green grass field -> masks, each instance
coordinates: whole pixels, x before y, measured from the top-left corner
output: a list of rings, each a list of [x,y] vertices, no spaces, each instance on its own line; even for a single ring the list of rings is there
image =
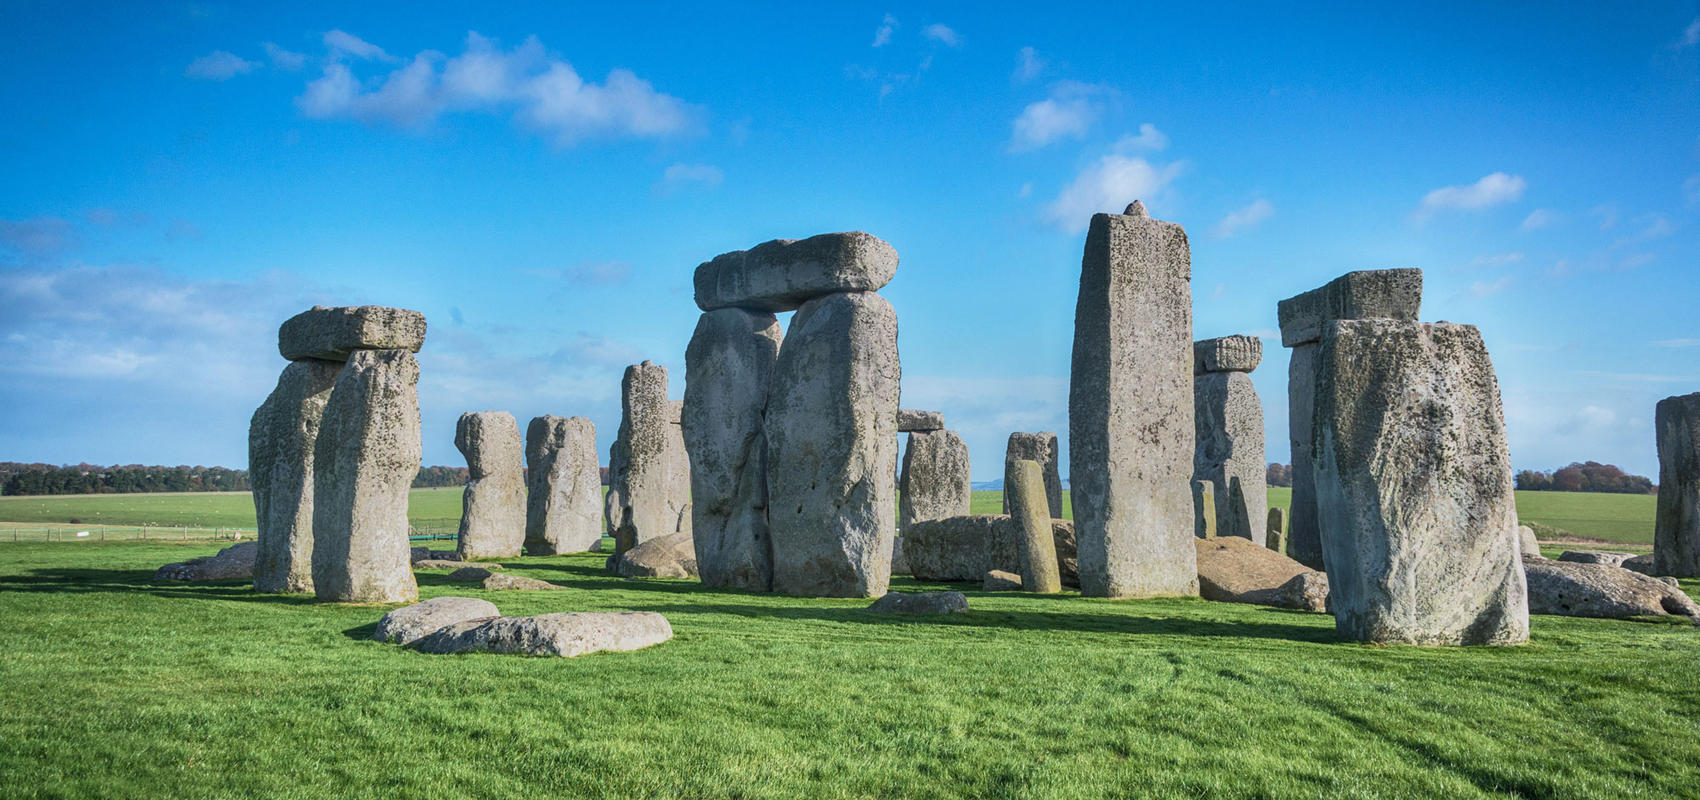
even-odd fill
[[[1700,782],[1700,628],[1537,616],[1527,647],[1428,649],[1341,644],[1327,615],[1196,600],[1112,601],[968,592],[974,611],[952,619],[873,617],[859,600],[803,599],[706,589],[690,581],[627,581],[606,576],[596,555],[521,560],[510,571],[571,586],[565,593],[486,592],[422,574],[421,596],[482,595],[511,615],[570,610],[653,610],[669,617],[677,638],[649,650],[566,659],[424,655],[368,640],[383,607],[318,605],[301,598],[255,595],[243,583],[153,586],[152,568],[215,546],[132,543],[0,545],[0,614],[8,628],[0,654],[0,784],[6,797],[355,798],[423,797],[962,798],[1120,798],[1694,797]],[[897,580],[896,589],[938,588]]]

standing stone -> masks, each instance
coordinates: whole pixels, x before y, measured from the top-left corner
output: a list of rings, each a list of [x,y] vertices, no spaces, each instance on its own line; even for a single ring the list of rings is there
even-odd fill
[[[1061,591],[1061,583],[1051,519],[1045,494],[1044,478],[1039,462],[1024,460],[1016,463],[1013,483],[1006,494],[1012,501],[1012,516],[1018,524],[1021,534],[1020,558],[1022,587],[1033,593],[1053,594]]]
[[[1219,493],[1214,482],[1207,480],[1196,480],[1191,483],[1194,526],[1194,534],[1196,538],[1205,539],[1214,538],[1219,535],[1216,497]]]
[[[690,530],[690,480],[688,459],[681,428],[671,424],[674,405],[667,399],[668,379],[666,367],[647,361],[627,367],[622,384],[622,423],[610,453],[608,490],[605,500],[607,531],[615,539],[617,555],[649,539]]]
[[[535,418],[529,423],[526,436],[527,488],[527,507],[524,548],[528,555],[551,555],[589,551],[602,541],[602,495],[600,471],[595,444],[595,425],[587,418],[546,415]]]
[[[1044,479],[1046,497],[1051,518],[1063,518],[1061,483],[1058,468],[1059,456],[1058,437],[1052,432],[1016,432],[1010,434],[1006,447],[1003,507],[1004,513],[1010,513],[1011,506],[1008,493],[1016,463],[1023,460],[1032,460],[1040,464]]]
[[[1092,218],[1083,256],[1071,370],[1070,405],[1071,482],[1082,594],[1112,598],[1196,594],[1198,585],[1189,487],[1193,463],[1194,440],[1189,240],[1181,226],[1151,219],[1137,201],[1123,215],[1097,214]]]
[[[1220,535],[1257,540],[1266,513],[1267,497],[1263,414],[1260,400],[1248,374],[1261,362],[1262,340],[1247,336],[1229,336],[1194,343],[1195,479],[1212,481],[1218,489],[1214,496],[1215,514]]]
[[[467,460],[469,479],[463,494],[463,514],[459,529],[457,552],[460,559],[485,559],[518,557],[523,549],[526,527],[526,489],[523,474],[523,443],[517,422],[511,413],[501,411],[463,413],[457,424],[455,444]]]
[[[1700,577],[1700,393],[1666,398],[1657,404],[1655,415],[1656,440],[1660,466],[1660,479],[1658,487],[1654,551],[1655,575],[1680,577]]]
[[[930,432],[909,432],[899,482],[899,529],[914,522],[969,514],[972,494],[967,446],[956,431],[938,430]]]
[[[1475,326],[1382,320],[1340,320],[1327,326],[1319,351],[1315,401],[1313,462],[1319,527],[1338,632],[1351,640],[1426,645],[1501,645],[1525,642],[1528,636],[1528,601],[1518,539],[1512,476],[1497,379]]]
[[[828,295],[806,302],[794,317],[774,369],[765,424],[774,590],[795,595],[824,596],[878,596],[887,592],[894,521],[897,417],[900,375],[896,315],[889,302],[871,291]]]
[[[706,585],[768,592],[772,587],[772,551],[769,527],[763,422],[772,375],[782,339],[781,327],[773,314],[730,308],[703,313],[686,351],[686,383],[681,423],[690,462],[693,538],[700,580]]]
[[[419,470],[422,448],[417,393],[419,366],[408,350],[356,350],[341,371],[325,407],[314,458],[314,499],[312,572],[315,594],[320,601],[374,603],[415,602],[418,592],[411,568],[407,495]]]
[[[1322,569],[1322,547],[1317,527],[1316,504],[1311,463],[1313,406],[1316,389],[1316,364],[1324,323],[1338,319],[1388,319],[1416,321],[1421,301],[1422,274],[1420,269],[1363,270],[1348,273],[1316,289],[1279,302],[1278,313],[1283,345],[1292,349],[1289,365],[1289,430],[1293,478],[1291,516],[1287,537],[1289,556],[1315,569]]]
[[[1278,552],[1283,552],[1284,548],[1285,524],[1285,510],[1279,507],[1272,507],[1268,509],[1266,533],[1266,548]]]
[[[325,407],[343,364],[335,362],[307,359],[291,362],[282,372],[275,389],[253,415],[249,436],[249,474],[256,511],[258,552],[253,565],[254,589],[259,592],[284,593],[309,593],[313,591],[312,568],[314,496],[314,454]]]
[[[893,278],[899,258],[893,246],[874,236],[860,231],[822,234],[801,240],[772,240],[747,250],[723,254],[698,266],[693,277],[696,303],[704,312],[729,307],[772,312],[793,311],[810,299],[836,293],[877,291]]]

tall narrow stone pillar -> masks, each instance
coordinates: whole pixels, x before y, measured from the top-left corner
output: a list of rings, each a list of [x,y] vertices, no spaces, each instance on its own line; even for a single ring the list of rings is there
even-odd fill
[[[457,550],[461,559],[489,559],[518,557],[522,552],[526,528],[526,491],[523,473],[523,441],[513,414],[501,410],[463,413],[457,424],[455,443],[467,461],[469,479],[463,494],[463,512],[459,529]]]
[[[607,531],[616,540],[616,553],[622,553],[649,539],[690,530],[690,482],[689,465],[681,429],[673,425],[674,405],[667,399],[668,379],[666,367],[647,361],[627,367],[622,383],[622,423],[610,453],[608,490],[605,500]]]
[[[1021,460],[1015,466],[1013,483],[1006,486],[1006,496],[1011,498],[1012,517],[1020,533],[1020,571],[1023,589],[1035,593],[1053,594],[1061,591],[1060,569],[1058,565],[1052,520],[1045,499],[1045,486],[1042,470],[1037,461]]]
[[[255,591],[277,593],[312,593],[312,572],[314,493],[314,453],[324,410],[343,363],[303,358],[285,367],[273,392],[253,415],[249,437],[249,474],[258,528],[253,578]]]
[[[1331,320],[1366,319],[1417,320],[1423,286],[1421,269],[1358,270],[1342,276],[1321,287],[1277,303],[1283,345],[1292,349],[1289,364],[1289,429],[1293,488],[1287,543],[1289,556],[1315,569],[1323,569],[1321,540],[1318,533],[1311,453],[1314,444],[1312,429],[1318,351],[1325,324]]]
[[[1216,488],[1214,499],[1218,535],[1260,540],[1267,506],[1264,424],[1261,402],[1249,375],[1261,362],[1262,340],[1249,336],[1230,336],[1194,342],[1195,455],[1194,460],[1194,479],[1211,481]]]
[[[1098,214],[1092,218],[1085,246],[1076,316],[1070,391],[1071,494],[1077,533],[1080,581],[1083,595],[1115,598],[1197,594],[1198,587],[1190,485],[1194,448],[1190,249],[1182,226],[1151,219],[1137,200],[1122,215]]]
[[[1013,432],[1007,439],[1004,478],[1003,513],[1011,513],[1012,507],[1008,493],[1018,461],[1031,460],[1040,464],[1049,511],[1051,518],[1063,518],[1062,490],[1059,472],[1059,448],[1056,434],[1049,432]]]
[[[547,415],[531,419],[526,436],[527,486],[527,509],[524,548],[528,555],[553,555],[588,551],[600,542],[602,531],[602,491],[593,422],[586,418]]]
[[[1655,528],[1655,575],[1700,578],[1700,393],[1666,398],[1657,404],[1655,415],[1656,440],[1660,469]]]

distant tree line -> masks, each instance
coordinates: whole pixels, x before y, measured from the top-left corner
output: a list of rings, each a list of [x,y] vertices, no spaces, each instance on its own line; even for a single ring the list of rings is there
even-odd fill
[[[247,491],[251,489],[246,470],[219,467],[119,465],[107,466],[84,464],[64,466],[39,463],[0,462],[0,495],[45,495]],[[466,467],[429,466],[421,469],[412,484],[414,488],[462,486],[469,480]]]
[[[1651,494],[1658,488],[1648,477],[1626,474],[1618,466],[1589,461],[1572,464],[1550,473],[1526,470],[1515,473],[1515,488],[1525,490],[1641,494]]]
[[[1268,486],[1281,487],[1292,487],[1292,470],[1290,464],[1268,463],[1266,473],[1266,482]]]

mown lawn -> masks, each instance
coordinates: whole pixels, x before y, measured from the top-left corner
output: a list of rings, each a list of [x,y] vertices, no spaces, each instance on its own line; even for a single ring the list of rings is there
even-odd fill
[[[1684,797],[1700,788],[1700,628],[1537,616],[1530,646],[1424,650],[1338,643],[1327,615],[1192,600],[1122,601],[982,594],[967,587],[974,611],[953,619],[872,617],[858,600],[800,599],[713,590],[688,581],[627,581],[604,576],[594,555],[514,561],[512,571],[573,587],[561,593],[483,592],[424,574],[421,595],[484,595],[509,615],[569,610],[656,610],[670,618],[677,638],[653,649],[567,659],[424,655],[367,640],[384,607],[320,606],[304,599],[255,595],[243,584],[152,586],[153,567],[213,547],[136,543],[0,545],[0,617],[8,621],[0,662],[0,781],[7,797],[520,797],[888,798],[1333,797]]]

